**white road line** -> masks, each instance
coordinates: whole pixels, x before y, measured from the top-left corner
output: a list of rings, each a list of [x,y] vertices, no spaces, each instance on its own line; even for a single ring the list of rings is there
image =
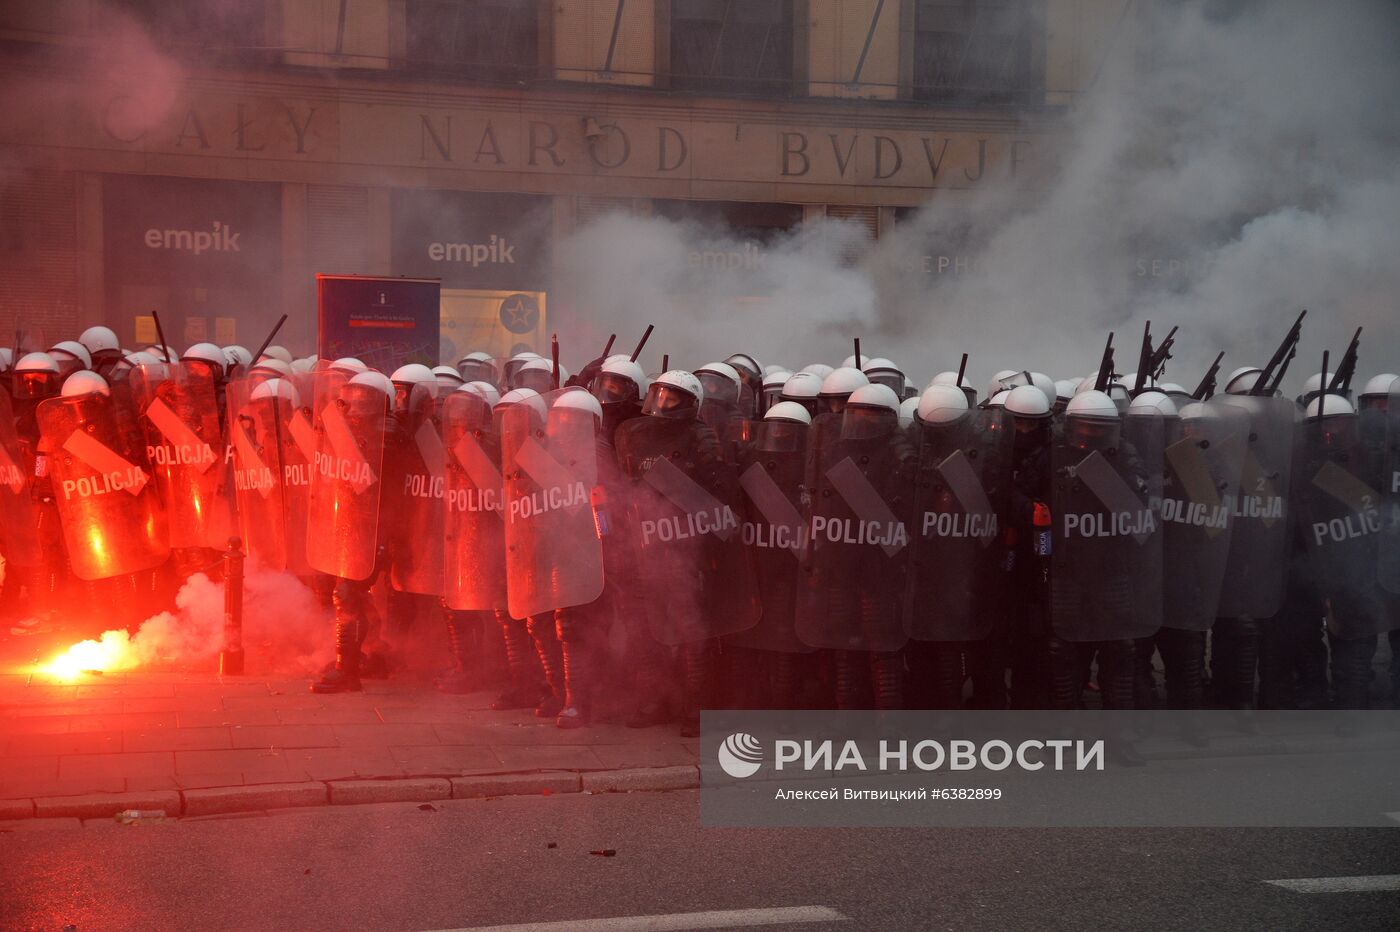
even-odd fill
[[[1395,822],[1400,823],[1400,812],[1390,812],[1385,814],[1388,818]]]
[[[435,931],[440,932],[674,932],[684,930],[751,927],[782,924],[845,921],[848,917],[824,905],[696,912],[489,926]]]
[[[1298,893],[1347,893],[1370,892],[1400,892],[1400,875],[1376,875],[1370,876],[1309,878],[1270,880],[1263,882]]]

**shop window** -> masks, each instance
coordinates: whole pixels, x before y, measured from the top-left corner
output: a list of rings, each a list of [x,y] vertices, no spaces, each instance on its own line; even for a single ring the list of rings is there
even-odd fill
[[[787,96],[792,92],[793,46],[793,0],[673,0],[671,8],[671,86],[676,89],[764,96]]]
[[[968,106],[1010,106],[1031,104],[1043,84],[1043,67],[1037,67],[1037,49],[1042,48],[1043,16],[1041,4],[1024,0],[917,0],[913,79],[913,97],[934,103]]]
[[[538,53],[538,0],[407,0],[405,8],[407,41],[406,54],[408,66],[413,69],[446,72],[482,81],[518,81],[535,77]]]

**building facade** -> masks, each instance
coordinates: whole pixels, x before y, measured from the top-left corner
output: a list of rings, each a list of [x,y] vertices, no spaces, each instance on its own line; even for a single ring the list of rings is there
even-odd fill
[[[0,11],[0,73],[8,112],[0,132],[0,328],[66,335],[105,322],[129,345],[151,342],[148,312],[159,309],[172,344],[207,339],[256,345],[281,312],[291,316],[282,341],[305,353],[314,346],[316,272],[433,277],[443,280],[443,335],[457,348],[539,343],[550,315],[568,315],[568,296],[551,290],[550,267],[557,242],[609,210],[710,222],[760,251],[765,237],[824,215],[855,221],[877,238],[922,205],[955,211],[993,178],[1033,187],[1052,165],[1065,108],[1095,78],[1127,0],[245,0],[236,4],[206,0],[54,0]],[[926,261],[931,275],[958,272],[957,244],[931,244]]]

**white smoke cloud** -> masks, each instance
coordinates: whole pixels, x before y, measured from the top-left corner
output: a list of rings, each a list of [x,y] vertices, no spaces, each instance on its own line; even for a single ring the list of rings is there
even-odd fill
[[[70,649],[66,666],[76,670],[95,669],[112,671],[154,666],[203,666],[218,656],[224,644],[224,583],[215,582],[202,572],[188,578],[175,597],[176,611],[163,611],[145,620],[132,635],[122,629],[105,631],[96,641],[84,641]],[[250,671],[304,673],[318,669],[331,655],[330,620],[310,590],[291,574],[267,571],[250,562],[244,581],[243,643]]]
[[[767,361],[834,363],[849,352],[849,336],[862,336],[867,353],[892,356],[919,380],[956,365],[960,351],[971,352],[973,373],[1028,367],[1066,377],[1095,369],[1106,331],[1116,330],[1119,371],[1133,370],[1142,323],[1149,319],[1159,340],[1173,324],[1181,327],[1167,378],[1193,386],[1216,351],[1227,350],[1226,367],[1266,359],[1300,309],[1310,308],[1300,354],[1285,385],[1297,384],[1318,366],[1324,346],[1338,353],[1356,326],[1365,326],[1358,376],[1396,366],[1400,337],[1394,297],[1400,292],[1400,159],[1400,8],[1384,2],[1279,2],[1133,4],[1109,47],[1100,74],[1068,113],[1055,175],[1033,198],[991,184],[955,212],[934,200],[911,221],[882,239],[857,268],[840,261],[854,232],[810,229],[777,243],[764,278],[750,272],[685,278],[675,271],[677,255],[744,246],[668,222],[610,218],[580,231],[561,251],[559,291],[577,296],[580,315],[610,329],[658,324],[657,347],[673,346],[686,366],[743,348]],[[918,270],[930,249],[960,241],[972,260],[969,272],[932,277]],[[733,295],[763,293],[762,301],[736,301]]]

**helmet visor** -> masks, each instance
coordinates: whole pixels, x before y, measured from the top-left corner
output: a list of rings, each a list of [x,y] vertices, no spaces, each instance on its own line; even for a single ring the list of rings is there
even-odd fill
[[[700,372],[695,374],[701,383],[706,400],[730,405],[737,404],[739,395],[738,387],[733,380],[719,373]]]
[[[676,387],[662,383],[656,383],[650,388],[643,409],[643,414],[670,418],[685,419],[694,418],[698,411],[698,402],[692,394]]]
[[[595,379],[592,386],[592,394],[602,405],[619,404],[638,401],[638,385],[630,378],[615,372],[602,372]]]

